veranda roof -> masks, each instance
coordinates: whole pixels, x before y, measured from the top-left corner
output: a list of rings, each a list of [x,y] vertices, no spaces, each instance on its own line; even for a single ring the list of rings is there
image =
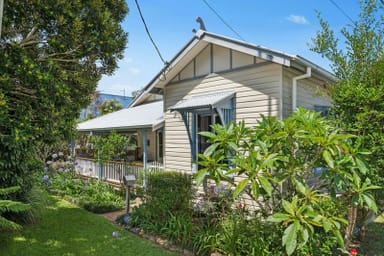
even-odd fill
[[[120,130],[130,130],[148,128],[152,129],[157,128],[163,119],[163,101],[157,101],[151,103],[140,105],[135,107],[127,108],[108,114],[83,122],[78,124],[77,130],[83,132],[97,131]]]

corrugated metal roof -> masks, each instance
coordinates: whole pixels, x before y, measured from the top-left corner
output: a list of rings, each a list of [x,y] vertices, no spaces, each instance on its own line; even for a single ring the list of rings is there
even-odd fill
[[[234,91],[225,91],[221,92],[208,94],[204,94],[196,95],[190,98],[179,102],[173,106],[169,108],[171,111],[176,110],[181,111],[179,110],[183,110],[202,109],[207,108],[211,109],[216,107],[217,105],[226,100],[230,98],[234,95]]]
[[[83,122],[78,124],[77,129],[79,131],[91,131],[116,130],[129,130],[141,128],[152,128],[152,126],[159,123],[159,120],[163,120],[163,100],[155,102],[124,109],[108,114]]]

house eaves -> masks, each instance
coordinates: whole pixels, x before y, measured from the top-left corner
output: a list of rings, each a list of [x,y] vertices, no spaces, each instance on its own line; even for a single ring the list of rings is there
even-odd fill
[[[194,36],[175,56],[145,87],[142,93],[137,98],[133,100],[130,106],[135,106],[141,104],[150,94],[160,90],[195,57],[199,54],[200,51],[209,44],[214,44],[231,49],[282,65],[288,67],[294,68],[304,72],[308,66],[315,71],[314,72],[317,76],[332,82],[337,81],[336,77],[328,71],[298,55],[293,55],[271,49],[261,46],[238,40],[202,30],[198,30]]]
[[[129,131],[127,130],[148,129],[153,129],[154,125],[159,126],[159,124],[163,118],[163,101],[158,101],[150,103],[141,105],[135,107],[127,108],[108,114],[89,120],[82,122],[77,125],[77,131],[82,132],[101,131],[122,130]]]

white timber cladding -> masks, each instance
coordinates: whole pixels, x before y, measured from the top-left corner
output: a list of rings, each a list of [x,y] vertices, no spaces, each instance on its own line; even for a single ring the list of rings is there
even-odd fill
[[[325,81],[320,80],[313,77],[297,81],[297,107],[302,107],[313,110],[315,106],[331,106],[331,99],[327,95],[325,86],[327,85]],[[287,68],[283,68],[283,118],[287,118],[292,112],[292,81],[293,77],[304,74],[297,71]]]
[[[216,93],[220,91],[227,91],[232,90],[236,92],[235,97],[235,112],[236,122],[244,120],[248,126],[255,125],[261,114],[268,115],[278,116],[280,103],[279,99],[281,86],[281,77],[282,69],[281,65],[270,63],[264,63],[239,70],[235,70],[218,74],[214,73],[200,78],[181,81],[177,83],[169,84],[165,87],[164,108],[166,112],[164,116],[165,120],[165,167],[170,170],[174,169],[189,172],[191,171],[191,149],[185,125],[179,113],[175,111],[171,112],[167,109],[182,100],[187,99],[195,95],[207,93]]]

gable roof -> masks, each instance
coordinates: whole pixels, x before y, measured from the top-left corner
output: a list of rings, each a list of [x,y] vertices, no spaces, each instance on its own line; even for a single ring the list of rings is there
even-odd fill
[[[140,95],[134,99],[130,106],[135,106],[143,103],[149,97],[150,93],[156,93],[159,91],[178,73],[209,44],[214,44],[234,50],[288,67],[291,67],[299,70],[305,73],[307,66],[311,68],[313,74],[316,74],[331,82],[336,81],[336,77],[332,73],[308,60],[298,55],[293,55],[271,49],[261,46],[242,41],[216,34],[202,30],[198,30],[192,38],[175,56],[145,87]]]
[[[126,130],[142,128],[147,128],[152,129],[158,126],[162,122],[163,118],[163,101],[158,101],[150,103],[141,105],[140,106],[127,108],[114,112],[83,122],[78,124],[77,129],[79,131],[85,132],[96,131],[119,130]]]

